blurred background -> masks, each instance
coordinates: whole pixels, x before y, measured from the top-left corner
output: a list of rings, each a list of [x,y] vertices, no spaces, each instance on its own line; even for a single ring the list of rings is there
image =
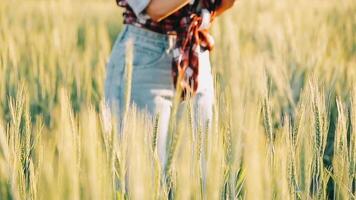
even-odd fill
[[[207,195],[212,199],[355,199],[356,176],[356,2],[352,0],[239,0],[233,9],[227,12],[216,21],[211,30],[216,40],[216,46],[211,55],[216,85],[216,101],[213,134],[206,135],[204,130],[190,130],[189,111],[185,122],[172,132],[172,142],[169,147],[172,164],[168,167],[170,183],[162,183],[162,169],[158,166],[155,150],[155,122],[150,121],[141,113],[133,109],[123,130],[105,129],[103,114],[103,94],[106,65],[113,44],[122,27],[122,11],[113,0],[1,0],[0,5],[0,199],[162,199],[172,195],[177,199],[195,198],[200,199]],[[202,193],[201,170],[199,166],[202,151],[206,152],[208,164],[208,177],[206,191]],[[125,151],[134,160],[133,164],[127,165],[128,160]],[[118,132],[129,135],[123,139],[117,138]],[[129,180],[125,179],[125,173],[134,173]],[[201,148],[203,141],[207,144],[205,149]]]

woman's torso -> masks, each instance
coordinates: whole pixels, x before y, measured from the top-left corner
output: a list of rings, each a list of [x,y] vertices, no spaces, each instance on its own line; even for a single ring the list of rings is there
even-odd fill
[[[154,21],[149,19],[149,17],[145,16],[137,16],[133,10],[128,3],[129,0],[116,0],[117,4],[125,9],[123,15],[125,24],[130,24],[156,32],[165,34],[173,31],[177,32],[181,32],[185,29],[189,22],[189,18],[192,12],[197,12],[199,9],[199,1],[196,0],[184,6],[166,18],[159,22]]]

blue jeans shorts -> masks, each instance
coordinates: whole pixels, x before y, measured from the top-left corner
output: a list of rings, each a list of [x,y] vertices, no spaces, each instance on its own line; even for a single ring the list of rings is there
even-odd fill
[[[106,102],[113,113],[120,116],[122,113],[124,101],[124,89],[127,83],[124,81],[125,61],[125,54],[126,42],[130,39],[133,43],[133,63],[131,93],[131,101],[139,109],[147,112],[153,116],[159,113],[160,119],[158,138],[158,153],[162,163],[164,164],[166,159],[166,143],[169,119],[175,90],[173,85],[171,73],[172,51],[171,53],[167,35],[158,33],[131,25],[125,25],[115,42],[107,67],[107,74],[105,82],[105,94]],[[193,103],[195,122],[203,126],[212,121],[212,117],[214,98],[214,93],[213,80],[209,56],[209,51],[202,51],[200,58],[199,87],[197,92],[193,99]]]

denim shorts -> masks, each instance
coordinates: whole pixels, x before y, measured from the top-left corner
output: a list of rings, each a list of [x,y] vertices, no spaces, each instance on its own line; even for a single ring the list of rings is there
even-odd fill
[[[106,101],[112,112],[116,114],[119,118],[122,113],[124,101],[124,89],[127,83],[124,81],[125,61],[125,54],[126,42],[131,40],[133,44],[133,63],[131,93],[131,103],[136,105],[138,109],[148,112],[152,116],[159,114],[160,118],[158,141],[158,149],[159,155],[163,162],[165,161],[165,149],[170,113],[175,90],[173,85],[171,73],[172,52],[168,50],[170,49],[167,35],[158,33],[131,25],[124,25],[123,29],[120,33],[115,42],[107,67],[107,74],[105,82],[105,95]],[[214,93],[213,80],[209,56],[209,51],[202,51],[200,57],[199,87],[196,94],[193,98],[193,103],[195,122],[202,124],[207,123],[212,121],[212,113],[214,98]]]

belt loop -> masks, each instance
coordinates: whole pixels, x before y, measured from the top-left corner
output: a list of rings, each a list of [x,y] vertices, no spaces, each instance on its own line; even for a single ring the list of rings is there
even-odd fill
[[[167,52],[171,52],[176,46],[177,38],[177,33],[174,31],[169,31],[168,33],[167,31],[168,39],[168,46],[169,44],[167,51]]]

